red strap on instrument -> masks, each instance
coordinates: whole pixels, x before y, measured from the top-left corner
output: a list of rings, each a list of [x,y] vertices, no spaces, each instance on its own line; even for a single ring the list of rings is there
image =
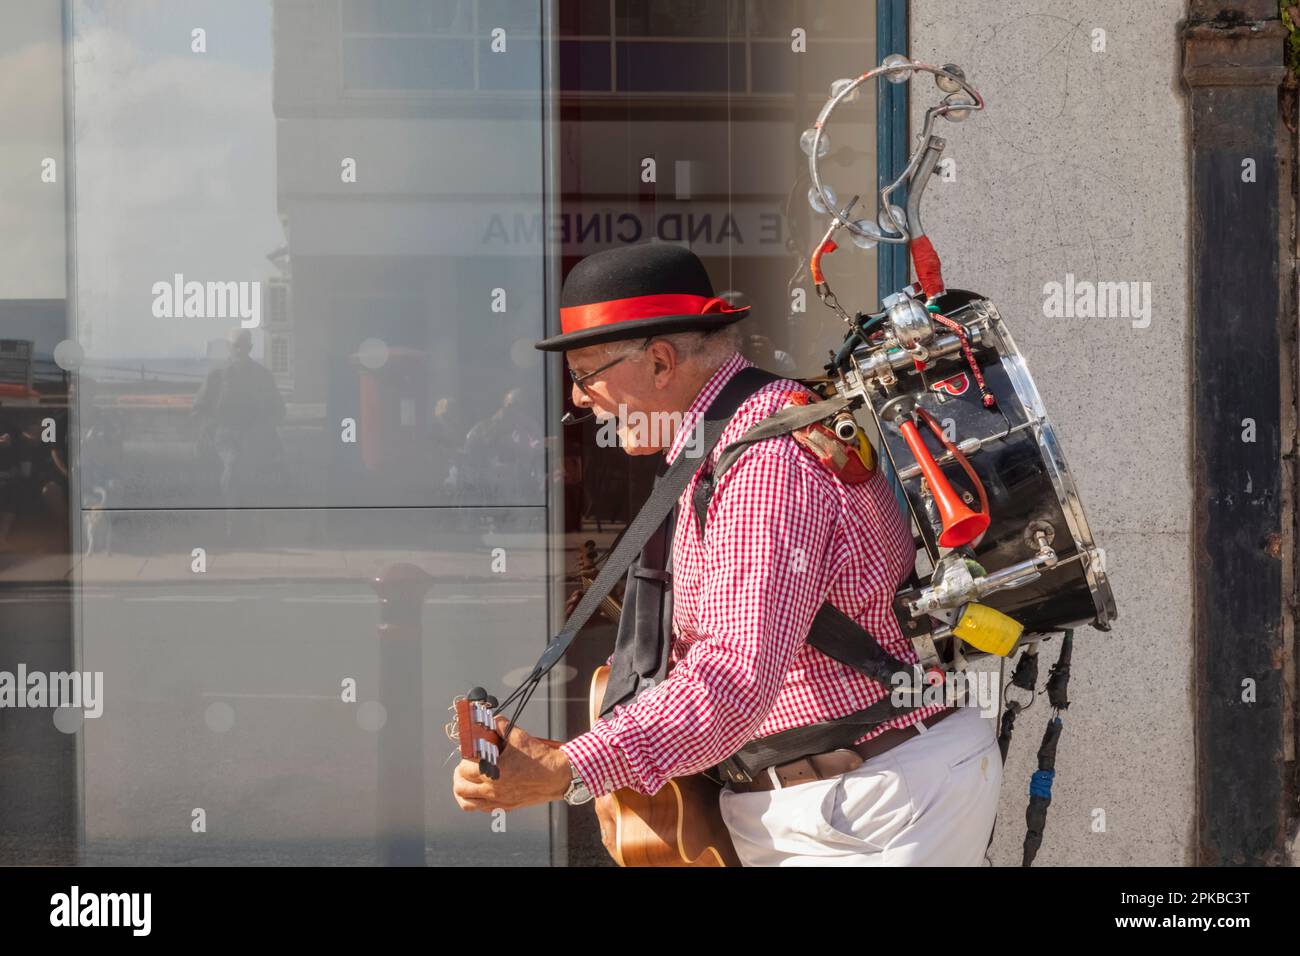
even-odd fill
[[[982,397],[982,403],[986,408],[993,409],[997,407],[996,398],[988,389],[980,367],[972,348],[966,328],[958,322],[937,312],[931,313],[931,319],[948,328],[960,341],[962,351],[969,365]]]
[[[811,274],[815,284],[822,284],[825,282],[824,275],[821,268],[821,260],[822,256],[836,250],[838,246],[834,241],[829,239],[818,248],[811,257],[810,266]]]
[[[911,253],[918,280],[927,299],[932,300],[944,291],[944,282],[942,277],[940,260],[929,237],[924,235],[912,240]]]

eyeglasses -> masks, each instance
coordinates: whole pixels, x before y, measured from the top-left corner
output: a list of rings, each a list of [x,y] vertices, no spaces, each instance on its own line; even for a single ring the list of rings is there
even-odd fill
[[[596,369],[579,375],[575,374],[572,366],[568,367],[568,372],[574,384],[589,398],[594,398],[583,382],[608,369],[630,357],[635,352],[629,352]],[[653,341],[653,336],[646,339],[644,343],[635,351],[643,351]]]

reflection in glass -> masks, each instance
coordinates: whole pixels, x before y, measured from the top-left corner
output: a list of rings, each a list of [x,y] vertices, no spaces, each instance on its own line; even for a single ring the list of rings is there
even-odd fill
[[[82,449],[84,506],[97,485],[111,507],[466,506],[543,504],[545,456],[541,428],[516,422],[505,397],[517,389],[524,407],[543,408],[541,361],[512,346],[543,337],[539,10],[526,4],[350,2],[326,9],[250,0],[109,6],[82,0],[73,4],[78,230],[78,341],[86,351],[80,414],[97,438]],[[459,408],[466,429],[454,442],[436,408],[444,398]],[[374,340],[385,357],[368,365],[360,349]],[[195,52],[194,24],[203,23],[205,51]],[[332,43],[343,59],[320,56]],[[495,424],[470,435],[481,419]]]
[[[84,559],[83,668],[104,673],[105,715],[83,721],[85,764],[85,863],[384,864],[385,846],[421,823],[429,864],[546,864],[550,859],[545,806],[510,812],[507,833],[493,832],[488,816],[461,812],[451,795],[447,706],[474,683],[507,687],[508,672],[532,661],[543,644],[546,601],[545,518],[542,509],[296,509],[250,512],[257,522],[238,523],[231,535],[221,511],[114,511],[102,513],[101,533],[111,546]],[[397,600],[399,614],[418,615],[417,628],[388,627],[372,577],[392,577],[400,564],[428,577],[423,599]],[[545,701],[533,701],[520,725],[548,737]],[[207,546],[206,572],[192,574],[195,547]],[[493,549],[505,547],[510,555],[503,573],[493,569]],[[204,810],[206,833],[192,831],[195,807]],[[124,563],[134,570],[129,583],[122,580]]]

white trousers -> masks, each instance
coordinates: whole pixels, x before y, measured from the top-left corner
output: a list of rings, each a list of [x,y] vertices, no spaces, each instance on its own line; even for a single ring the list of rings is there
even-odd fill
[[[981,866],[996,816],[1003,768],[996,740],[995,717],[982,718],[978,707],[962,707],[941,722],[843,775],[768,791],[734,792],[728,784],[720,793],[720,809],[744,866]]]

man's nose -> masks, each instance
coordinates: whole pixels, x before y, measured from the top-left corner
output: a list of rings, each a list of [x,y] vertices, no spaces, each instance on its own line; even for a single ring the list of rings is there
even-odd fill
[[[592,401],[588,395],[575,383],[571,387],[573,404],[578,407],[584,408],[592,406]]]

